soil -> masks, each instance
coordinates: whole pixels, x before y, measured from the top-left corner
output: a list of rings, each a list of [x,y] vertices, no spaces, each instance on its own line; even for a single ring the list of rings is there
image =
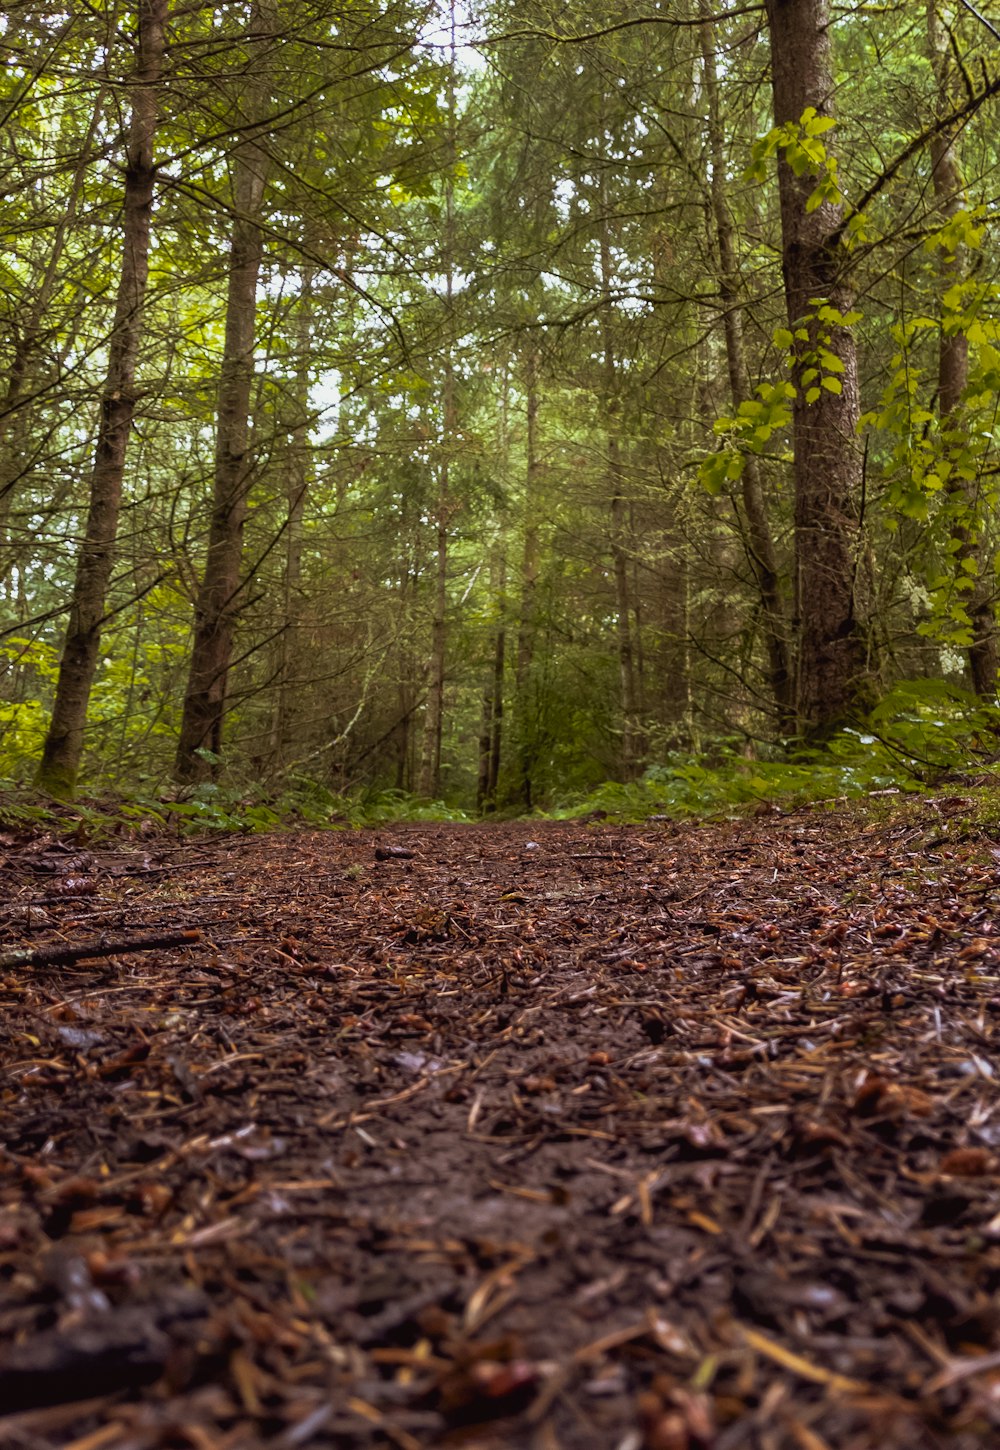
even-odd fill
[[[989,836],[964,826],[961,798],[880,822],[820,810],[723,824],[421,826],[180,841],[154,835],[113,843],[9,830],[0,839],[0,1000],[0,1446],[108,1450],[458,1446],[526,1450],[977,1450],[1000,1441],[1000,941],[994,916],[1000,870]]]

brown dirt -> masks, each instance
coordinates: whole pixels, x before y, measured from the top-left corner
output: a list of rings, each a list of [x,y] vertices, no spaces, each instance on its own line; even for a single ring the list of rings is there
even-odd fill
[[[943,801],[920,822],[870,825],[819,812],[719,826],[424,826],[177,843],[155,838],[108,847],[9,832],[2,840],[2,942],[39,949],[38,965],[0,964],[0,1446],[86,1450],[469,1446],[484,1450],[923,1450],[977,1450],[1000,1441],[1000,1060],[1000,946],[993,914],[1000,878],[988,839],[960,840]],[[116,948],[188,929],[202,939],[127,953]],[[91,958],[53,965],[52,953],[90,949]]]

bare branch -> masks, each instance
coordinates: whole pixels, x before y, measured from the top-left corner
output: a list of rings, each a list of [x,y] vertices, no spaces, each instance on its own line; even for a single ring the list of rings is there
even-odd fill
[[[584,34],[560,34],[555,32],[529,28],[509,32],[496,36],[486,37],[476,42],[477,47],[492,46],[518,39],[543,39],[562,44],[575,44],[593,41],[628,29],[646,25],[668,25],[676,29],[697,27],[705,23],[703,18],[681,18],[665,16],[650,15],[630,18]],[[706,17],[710,23],[721,23],[750,14],[763,13],[764,4],[751,4]]]

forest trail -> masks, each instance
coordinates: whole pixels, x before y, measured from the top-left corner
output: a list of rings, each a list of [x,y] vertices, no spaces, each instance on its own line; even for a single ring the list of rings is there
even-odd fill
[[[70,946],[197,929],[197,943],[0,972],[0,1446],[86,1450],[475,1446],[479,1450],[980,1449],[1000,1434],[1000,1108],[997,1095],[1000,951],[994,916],[1000,873],[991,837],[960,825],[967,801],[944,799],[882,823],[817,810],[723,824],[435,826],[91,846],[8,830],[2,840],[3,946]]]

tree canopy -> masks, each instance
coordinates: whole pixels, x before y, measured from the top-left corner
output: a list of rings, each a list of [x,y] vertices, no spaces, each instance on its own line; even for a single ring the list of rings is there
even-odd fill
[[[807,751],[944,765],[996,733],[997,460],[1000,341],[997,23],[968,0],[870,6],[815,0],[626,0],[598,3],[257,0],[223,5],[150,0],[60,11],[19,0],[0,19],[0,232],[0,775],[57,793],[209,785],[408,792],[466,810],[550,808],[610,781],[626,786],[729,758],[773,764]]]

